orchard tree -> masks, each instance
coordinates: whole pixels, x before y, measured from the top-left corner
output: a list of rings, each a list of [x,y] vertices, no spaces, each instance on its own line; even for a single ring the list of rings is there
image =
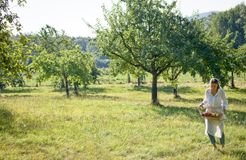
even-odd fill
[[[29,39],[22,35],[20,35],[17,39],[13,38],[9,38],[9,40],[7,41],[3,41],[0,45],[1,49],[0,50],[0,82],[7,85],[12,84],[16,84],[13,82],[17,79],[21,78],[25,75],[30,78],[30,67],[28,63],[28,59],[30,59],[33,46]]]
[[[18,6],[22,6],[27,2],[24,0],[1,0],[0,7],[0,29],[1,33],[12,33],[12,30],[15,29],[18,31],[22,30],[21,29],[21,24],[19,23],[17,14],[12,12],[10,6],[11,3],[16,2]],[[8,35],[4,35],[6,36],[8,37]],[[4,37],[0,37],[2,38]]]
[[[239,63],[240,65],[241,63],[241,72],[244,73],[246,72],[246,44],[245,44],[241,46],[240,46],[238,50],[237,49],[238,53],[237,52],[238,55],[237,60]]]
[[[30,40],[23,35],[19,35],[18,37],[14,37],[12,32],[15,30],[19,32],[20,32],[21,26],[18,20],[18,18],[17,14],[16,14],[11,11],[10,4],[17,1],[17,5],[21,6],[24,5],[25,1],[23,0],[10,1],[8,0],[1,0],[0,9],[0,80],[1,86],[5,86],[7,84],[11,83],[12,80],[19,76],[24,74],[28,74],[29,69],[27,63],[31,51],[31,47]]]
[[[211,23],[209,28],[210,32],[210,35],[213,37],[218,38],[222,41],[226,42],[227,46],[231,49],[230,53],[228,53],[231,58],[227,68],[231,73],[231,87],[235,89],[234,77],[234,73],[239,74],[242,70],[244,64],[239,62],[241,62],[241,60],[237,57],[240,57],[239,52],[237,51],[242,45],[246,44],[245,34],[246,32],[246,7],[244,3],[242,3],[227,11],[216,14],[211,18]]]
[[[223,87],[228,83],[229,79],[228,73],[229,71],[228,67],[231,59],[230,54],[231,56],[230,51],[231,51],[225,44],[225,43],[217,39],[213,39],[205,35],[205,36],[199,38],[194,44],[192,53],[190,57],[194,61],[189,61],[187,64],[191,66],[188,70],[191,74],[193,76],[194,76],[198,73],[202,78],[203,82],[208,82],[211,77],[215,77],[219,79],[222,87]]]
[[[94,59],[92,55],[88,53],[82,53],[81,48],[72,41],[72,39],[66,36],[64,32],[61,34],[54,28],[50,26],[45,26],[47,27],[41,29],[41,31],[38,36],[40,48],[39,47],[38,52],[35,56],[34,66],[35,66],[39,74],[40,82],[47,79],[52,78],[56,80],[61,80],[65,87],[66,93],[67,98],[70,96],[69,87],[70,83],[74,85],[74,91],[77,96],[78,94],[78,88],[81,83],[86,87],[92,79],[91,72],[92,68],[95,64],[94,63]]]
[[[164,0],[145,0],[141,1],[137,0],[123,0],[112,6],[113,7],[111,11],[104,9],[104,13],[107,23],[107,27],[103,27],[99,23],[96,29],[97,37],[97,44],[99,48],[103,53],[111,58],[121,59],[133,66],[139,68],[152,75],[152,91],[151,102],[154,106],[159,104],[157,94],[157,80],[161,73],[169,69],[175,61],[177,61],[190,54],[189,48],[190,50],[191,37],[193,30],[192,23],[187,18],[183,18],[179,12],[175,9],[176,3],[167,4]]]
[[[95,80],[92,73],[95,68],[94,56],[90,53],[84,53],[79,50],[79,47],[78,49],[70,50],[64,52],[65,58],[67,61],[67,67],[66,65],[68,76],[69,74],[69,81],[73,83],[74,87],[74,92],[77,96],[79,93],[78,94],[79,85],[84,85],[82,86],[86,89],[87,87],[90,83],[91,82]]]

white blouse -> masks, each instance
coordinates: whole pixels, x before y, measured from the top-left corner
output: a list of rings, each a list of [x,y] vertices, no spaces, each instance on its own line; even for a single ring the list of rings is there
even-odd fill
[[[219,88],[216,94],[212,96],[211,89],[207,89],[205,93],[205,96],[203,102],[202,102],[204,106],[208,112],[212,112],[223,113],[223,109],[227,109],[228,107],[228,103],[226,98],[225,93],[222,88]]]

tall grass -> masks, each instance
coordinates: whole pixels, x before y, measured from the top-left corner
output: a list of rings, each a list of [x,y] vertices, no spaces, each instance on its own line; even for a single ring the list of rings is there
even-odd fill
[[[204,120],[200,117],[195,109],[203,97],[206,85],[199,82],[188,82],[182,82],[179,88],[181,99],[173,99],[172,88],[163,84],[159,84],[159,97],[162,107],[154,107],[150,105],[150,89],[149,85],[137,88],[130,84],[116,84],[92,85],[87,91],[83,90],[81,96],[77,97],[72,96],[70,99],[65,98],[65,94],[48,86],[40,87],[28,87],[20,89],[10,88],[5,92],[0,94],[0,159],[107,159],[208,159],[226,159],[230,160],[237,159],[246,159],[246,92],[245,88],[233,90],[225,88],[230,105],[227,115],[228,118],[225,123],[226,147],[223,149],[213,151],[208,138],[204,134]],[[244,87],[245,82],[239,87]]]

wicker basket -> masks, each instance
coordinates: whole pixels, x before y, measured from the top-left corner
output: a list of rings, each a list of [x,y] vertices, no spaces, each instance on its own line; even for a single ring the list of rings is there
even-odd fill
[[[200,114],[202,117],[202,118],[210,120],[221,120],[222,116],[221,114],[213,113],[205,112],[205,109],[201,107],[198,107],[198,110]],[[209,115],[205,116],[207,115],[204,113],[209,113]]]
[[[212,120],[221,120],[221,116],[216,117],[206,116],[201,116],[205,119]]]

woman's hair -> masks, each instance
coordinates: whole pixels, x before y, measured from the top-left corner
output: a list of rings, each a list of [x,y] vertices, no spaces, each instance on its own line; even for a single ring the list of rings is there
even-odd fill
[[[219,80],[216,78],[211,78],[210,83],[211,85],[213,83],[218,85],[218,88],[217,89],[221,88],[220,87]]]

